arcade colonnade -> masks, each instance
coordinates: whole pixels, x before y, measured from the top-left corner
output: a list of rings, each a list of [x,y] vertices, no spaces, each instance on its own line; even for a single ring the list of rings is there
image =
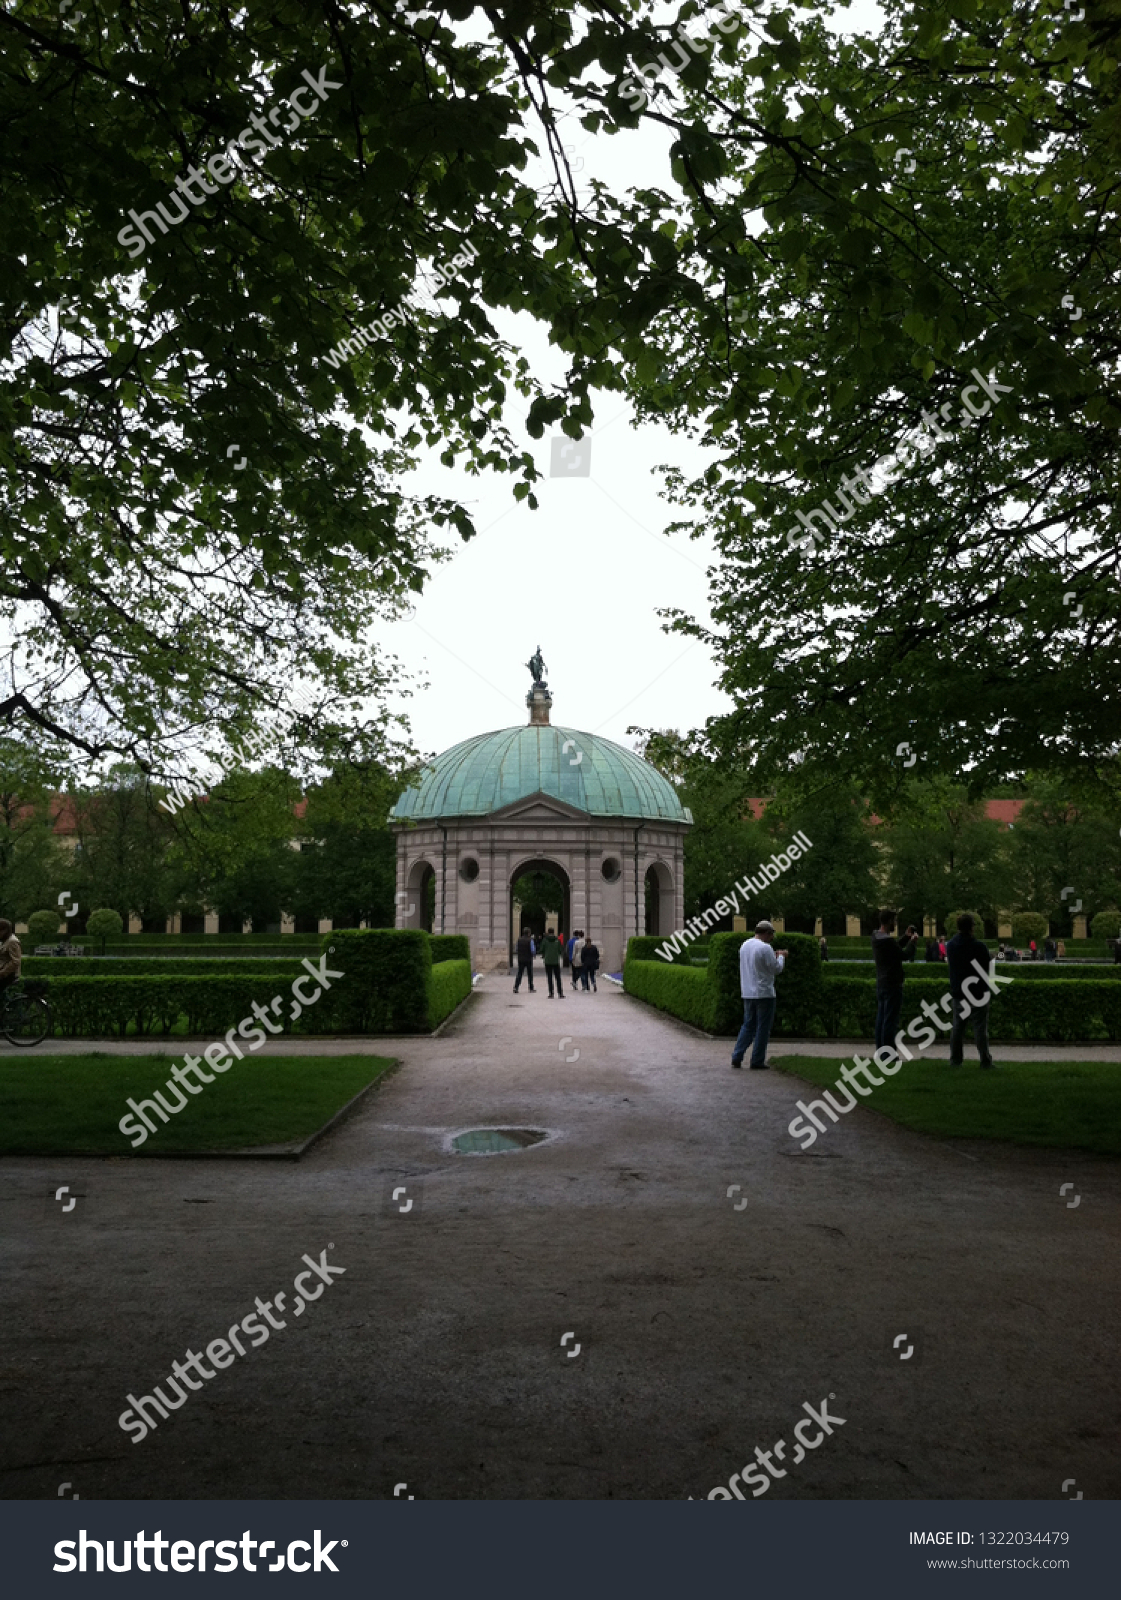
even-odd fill
[[[628,936],[646,931],[646,880],[650,872],[658,885],[656,933],[670,934],[683,923],[683,846],[685,827],[668,821],[590,817],[541,794],[485,818],[441,819],[403,831],[398,838],[397,883],[397,927],[424,926],[424,889],[430,873],[436,881],[432,931],[468,935],[476,971],[505,969],[511,960],[512,883],[526,870],[552,868],[567,882],[565,934],[581,927],[597,942],[605,970],[620,971]]]

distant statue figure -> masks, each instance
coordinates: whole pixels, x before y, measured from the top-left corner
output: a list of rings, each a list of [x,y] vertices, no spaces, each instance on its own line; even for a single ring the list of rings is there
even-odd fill
[[[538,645],[536,652],[526,664],[533,677],[535,684],[543,683],[546,667]]]

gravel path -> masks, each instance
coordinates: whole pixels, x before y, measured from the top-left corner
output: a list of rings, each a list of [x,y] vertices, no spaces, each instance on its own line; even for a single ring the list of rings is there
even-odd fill
[[[423,1498],[699,1498],[781,1438],[787,1474],[771,1484],[771,1497],[1060,1499],[1067,1478],[1090,1500],[1118,1496],[1121,1168],[1089,1155],[925,1139],[861,1107],[804,1156],[785,1132],[802,1088],[784,1075],[730,1071],[728,1042],[712,1043],[609,986],[557,1002],[489,975],[438,1039],[332,1041],[316,1048],[396,1054],[403,1064],[356,1116],[297,1163],[7,1159],[1,1163],[4,1431],[0,1495],[53,1498],[63,1480],[82,1498],[379,1497],[399,1492]],[[209,1380],[138,1445],[116,1425],[129,1393],[149,1395],[190,1348],[199,1352],[278,1290],[288,1291],[283,1329]],[[546,1129],[548,1140],[516,1153],[471,1157],[450,1152],[450,1136],[477,1125]],[[831,1394],[829,1413],[846,1421],[795,1466],[793,1424]],[[320,1256],[347,1271],[293,1318],[293,1277]],[[52,1196],[61,1184],[78,1200],[69,1214]],[[271,1046],[308,1054],[306,1041]],[[809,1048],[781,1040],[776,1055]]]

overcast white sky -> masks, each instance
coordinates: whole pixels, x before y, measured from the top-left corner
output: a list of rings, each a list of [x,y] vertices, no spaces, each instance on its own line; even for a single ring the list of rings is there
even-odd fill
[[[532,448],[542,478],[536,513],[512,499],[513,479],[472,478],[441,468],[435,453],[412,480],[419,489],[457,494],[470,505],[479,535],[433,574],[410,622],[376,626],[375,638],[429,685],[428,691],[396,704],[410,716],[416,746],[428,754],[475,734],[527,721],[524,698],[531,681],[524,664],[539,644],[546,662],[555,722],[631,745],[627,725],[693,728],[731,704],[715,684],[715,666],[707,647],[664,632],[657,608],[677,605],[707,620],[712,540],[664,536],[676,513],[660,497],[655,465],[672,460],[691,475],[703,465],[703,451],[655,424],[634,429],[624,398],[606,394],[596,402],[589,477],[549,478],[550,438],[532,442],[521,425],[524,402],[508,409],[507,424],[516,440]],[[589,137],[574,120],[571,157],[618,192],[654,183],[672,192],[666,131],[649,123],[632,133]],[[491,314],[498,329],[532,356],[537,374],[560,380],[564,367],[541,328],[528,319]],[[874,26],[878,8],[860,0],[843,17],[844,31]]]
[[[551,437],[534,442],[524,431],[525,402],[509,406],[506,421],[518,443],[530,449],[544,478],[537,488],[538,511],[513,500],[513,478],[474,478],[442,468],[435,453],[412,481],[418,489],[457,493],[468,502],[479,535],[434,572],[411,622],[378,626],[378,639],[431,684],[429,691],[404,702],[419,749],[435,752],[476,733],[524,722],[530,676],[524,665],[539,644],[546,662],[555,722],[632,744],[623,731],[632,723],[689,728],[720,709],[725,699],[712,687],[713,666],[707,649],[663,632],[656,608],[678,604],[707,615],[709,542],[663,536],[674,510],[659,498],[655,464],[672,459],[694,468],[702,453],[658,426],[634,429],[624,397],[604,394],[597,399],[588,477],[549,477]],[[623,185],[668,180],[661,131],[590,140],[576,124],[573,139],[582,160],[607,182]],[[536,373],[561,380],[564,362],[531,319],[491,314],[498,328],[531,356]]]

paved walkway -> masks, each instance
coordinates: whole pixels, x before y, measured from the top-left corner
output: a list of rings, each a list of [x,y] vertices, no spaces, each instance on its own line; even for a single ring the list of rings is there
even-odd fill
[[[861,1107],[804,1155],[785,1131],[802,1086],[780,1073],[731,1072],[726,1041],[712,1043],[602,983],[596,996],[511,995],[508,979],[488,977],[441,1037],[395,1042],[402,1066],[349,1121],[295,1165],[223,1161],[5,1159],[1,1164],[5,1413],[0,1494],[52,1498],[64,1480],[83,1498],[388,1496],[447,1497],[700,1497],[780,1439],[786,1442],[773,1497],[1058,1499],[1069,1477],[1089,1500],[1121,1494],[1115,1435],[1121,1404],[1115,1340],[1121,1306],[1121,1166],[1092,1156],[923,1138]],[[198,1352],[280,1289],[289,1290],[285,1328],[211,1380],[137,1446],[116,1425],[128,1392],[148,1395],[190,1348]],[[540,1128],[551,1137],[518,1153],[471,1158],[450,1153],[451,1135],[476,1125]],[[290,1288],[304,1254],[320,1257],[347,1271],[295,1320]],[[794,1423],[822,1399],[845,1423],[795,1467]],[[79,1204],[67,1215],[52,1194],[65,1183]]]

